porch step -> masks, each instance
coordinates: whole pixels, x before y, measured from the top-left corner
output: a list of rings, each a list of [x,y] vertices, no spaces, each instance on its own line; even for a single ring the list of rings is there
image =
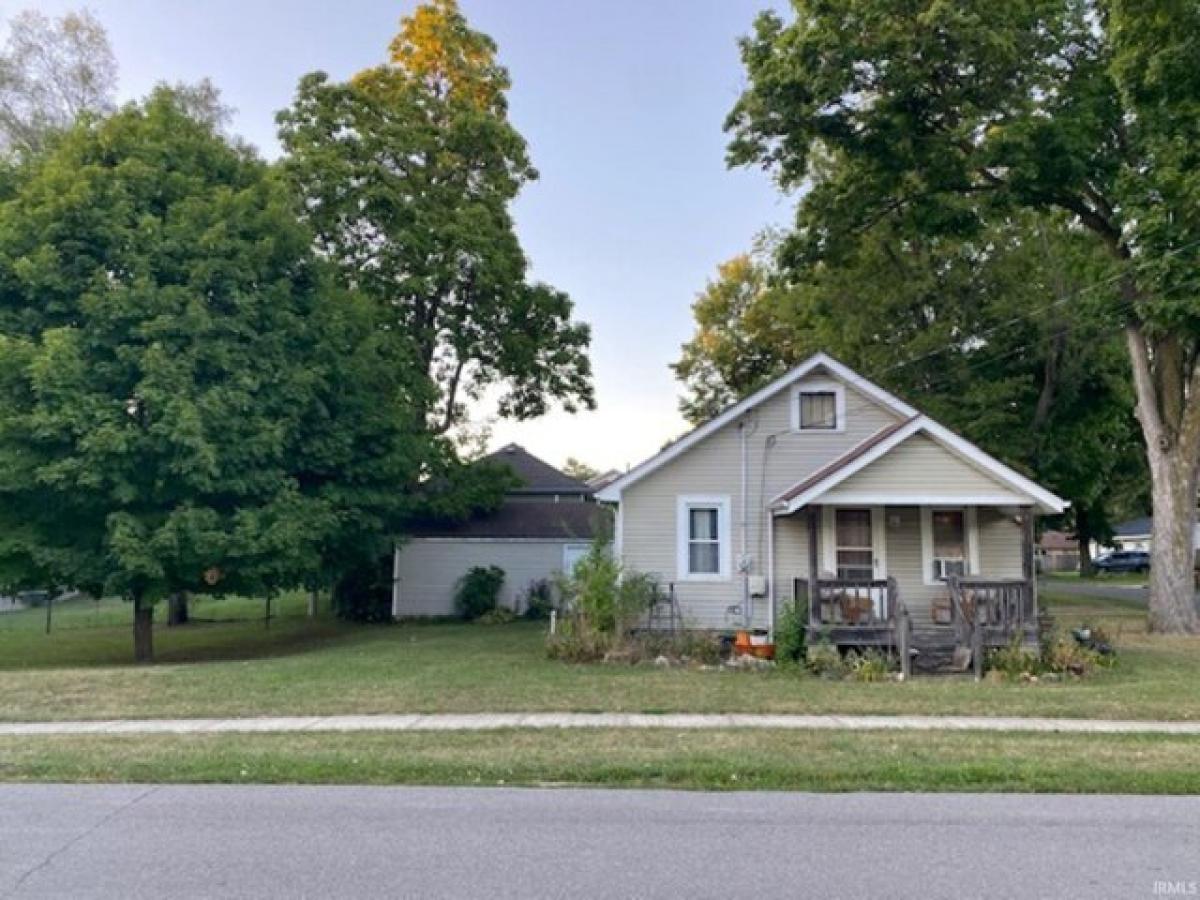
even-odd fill
[[[969,654],[964,655],[960,650],[955,633],[952,629],[940,628],[918,628],[913,630],[911,646],[918,652],[914,658],[914,669],[924,674],[954,673],[965,671],[964,660],[969,664]]]

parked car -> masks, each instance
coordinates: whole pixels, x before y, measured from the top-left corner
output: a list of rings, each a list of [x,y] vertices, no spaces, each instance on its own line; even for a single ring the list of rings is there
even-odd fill
[[[1107,573],[1143,573],[1148,572],[1150,565],[1150,555],[1147,551],[1127,550],[1110,552],[1094,561],[1094,567],[1098,572]]]

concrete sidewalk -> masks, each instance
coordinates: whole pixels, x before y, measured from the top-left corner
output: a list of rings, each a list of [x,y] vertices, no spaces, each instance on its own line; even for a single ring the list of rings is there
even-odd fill
[[[848,730],[1032,732],[1099,734],[1164,734],[1200,736],[1200,722],[1126,721],[1052,718],[944,716],[859,716],[819,715],[574,713],[482,713],[470,714],[345,715],[337,716],[74,721],[0,724],[0,736],[238,733],[270,733],[379,731],[392,732],[485,731],[504,729],[539,729],[543,730],[600,728],[712,730],[717,729]]]

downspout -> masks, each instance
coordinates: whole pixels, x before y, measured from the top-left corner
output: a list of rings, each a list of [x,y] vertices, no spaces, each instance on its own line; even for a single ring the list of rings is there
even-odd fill
[[[753,628],[753,601],[750,595],[749,582],[751,565],[748,556],[748,485],[749,481],[748,462],[748,438],[757,431],[758,424],[756,419],[748,431],[747,422],[743,419],[738,425],[741,448],[741,493],[740,514],[741,548],[738,562],[738,566],[742,579],[742,603],[744,627]]]
[[[768,613],[768,642],[774,645],[775,641],[776,612],[775,605],[775,576],[774,553],[774,515],[772,510],[768,509],[765,512],[766,516],[767,546],[767,591]]]

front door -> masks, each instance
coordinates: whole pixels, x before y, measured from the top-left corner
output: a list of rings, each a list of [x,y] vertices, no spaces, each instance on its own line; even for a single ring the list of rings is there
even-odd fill
[[[872,581],[886,577],[883,568],[883,510],[879,508],[837,508],[834,515],[833,541],[834,551],[834,568],[838,579],[862,581]],[[867,587],[877,617],[883,618],[886,613],[886,592]]]

